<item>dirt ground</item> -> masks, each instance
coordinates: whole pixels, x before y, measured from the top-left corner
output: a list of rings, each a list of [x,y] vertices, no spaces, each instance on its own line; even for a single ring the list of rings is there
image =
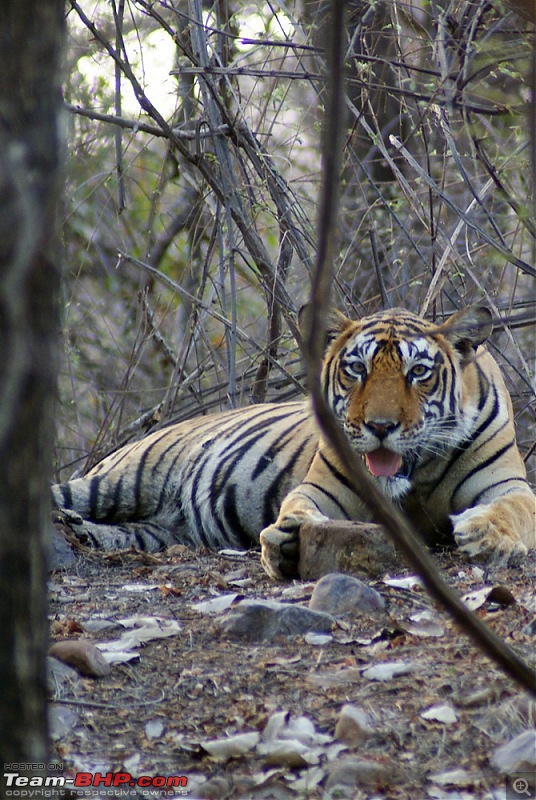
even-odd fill
[[[179,776],[187,778],[187,787],[163,790],[129,787],[128,797],[255,798],[335,798],[417,800],[421,798],[505,798],[505,780],[489,762],[494,748],[534,724],[534,708],[525,694],[475,647],[443,611],[437,615],[424,589],[389,586],[382,580],[370,582],[386,600],[386,613],[380,617],[360,616],[334,621],[331,638],[296,636],[262,643],[236,640],[225,633],[220,622],[242,598],[261,598],[308,605],[314,583],[272,583],[263,572],[258,553],[199,552],[178,546],[153,557],[135,553],[78,555],[75,565],[51,575],[50,594],[51,639],[86,639],[98,644],[118,638],[124,630],[116,621],[136,615],[179,622],[181,632],[145,643],[134,660],[113,666],[107,677],[55,677],[51,716],[55,757],[63,766],[64,774],[126,772],[133,776]],[[481,603],[476,613],[525,658],[534,660],[535,610],[533,594],[535,559],[528,559],[522,567],[487,572],[462,561],[454,552],[437,556],[445,575],[462,595],[487,587],[507,587]],[[307,717],[323,744],[316,747],[314,757],[288,764],[266,756],[258,747],[233,756],[213,757],[202,745],[213,740],[266,729],[267,722],[283,710],[293,719]],[[335,727],[344,704],[356,705],[369,715],[371,732],[365,742],[346,745],[335,739]],[[382,662],[410,664],[412,671],[386,680],[370,680],[363,671]],[[455,718],[427,719],[421,716],[427,709],[448,705]],[[223,610],[196,610],[192,605],[223,596]],[[431,628],[410,619],[423,610],[433,610],[435,621]],[[121,796],[118,790],[107,788],[98,797]],[[412,574],[401,564],[395,577]],[[338,767],[341,785],[332,773]]]

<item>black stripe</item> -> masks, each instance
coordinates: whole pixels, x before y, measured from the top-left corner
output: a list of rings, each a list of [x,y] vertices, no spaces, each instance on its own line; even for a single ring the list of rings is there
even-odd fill
[[[136,469],[134,480],[134,487],[133,498],[134,502],[133,515],[135,518],[140,516],[140,511],[141,497],[143,482],[143,474],[145,469],[145,465],[151,452],[158,443],[159,442],[154,442],[143,452]]]
[[[237,512],[236,488],[235,484],[231,484],[226,487],[223,504],[223,512],[227,527],[231,532],[232,539],[238,538],[244,549],[249,549],[254,543],[252,538],[242,525],[241,520]]]
[[[324,495],[329,498],[332,503],[342,512],[344,518],[348,519],[350,518],[347,511],[336,497],[329,491],[323,487],[311,481],[305,481],[299,486],[311,486],[313,487]],[[308,498],[315,506],[320,512],[327,516],[323,510],[314,499]]]
[[[479,399],[478,408],[479,412],[483,410],[488,396],[489,396],[490,383],[487,377],[477,361],[474,361],[474,363],[477,373],[479,384]]]
[[[498,396],[495,387],[491,386],[493,390],[493,405],[490,412],[478,427],[468,438],[458,445],[446,463],[445,469],[438,477],[428,497],[438,488],[448,473],[466,451],[470,448],[489,426],[493,420],[497,415],[499,408]]]
[[[71,487],[70,483],[64,483],[66,484],[61,484],[57,487],[62,495],[63,501],[63,507],[69,509],[73,509],[73,499]]]
[[[99,488],[101,480],[101,476],[96,476],[90,479],[88,502],[88,515],[90,520],[98,520],[99,518],[98,512],[99,498]]]
[[[325,464],[330,472],[335,478],[338,481],[344,485],[348,489],[355,493],[355,490],[352,485],[344,474],[339,471],[326,457],[322,451],[318,451],[318,454],[323,463]]]
[[[452,501],[454,505],[455,496],[465,483],[476,474],[482,470],[485,469],[508,451],[515,447],[515,440],[513,440],[504,446],[483,462],[481,462],[466,474],[458,483],[452,493]]]
[[[277,517],[282,500],[280,487],[282,483],[287,477],[302,454],[308,444],[309,440],[306,440],[295,450],[291,458],[286,463],[284,468],[280,470],[275,478],[269,486],[265,494],[262,513],[262,522],[263,528],[273,523]]]
[[[164,479],[160,488],[158,504],[157,505],[154,512],[155,516],[162,511],[164,504],[168,501],[167,492],[168,486],[171,480],[174,475],[177,462],[183,454],[182,448],[174,457],[169,465]]]
[[[251,479],[254,481],[273,463],[274,457],[279,455],[280,451],[287,445],[292,446],[294,441],[297,436],[296,431],[307,423],[306,419],[286,429],[274,440],[268,449],[264,451],[258,460],[256,465],[252,472]],[[303,442],[299,449],[301,453],[303,449]],[[293,453],[292,462],[295,463],[295,458]],[[285,441],[288,437],[289,441],[288,443]],[[287,466],[282,469],[286,470]]]
[[[472,498],[471,502],[467,504],[469,508],[478,505],[482,497],[491,490],[499,486],[502,486],[509,483],[515,482],[523,484],[524,486],[528,486],[528,481],[522,478],[506,478],[508,479],[501,480],[488,485],[484,490],[480,491],[477,495]],[[502,497],[507,496],[509,492],[499,496]]]
[[[121,519],[121,515],[117,516],[118,510],[121,506],[123,484],[124,480],[124,475],[121,475],[114,488],[111,505],[107,505],[106,515],[103,517],[103,521],[113,521],[117,519]]]

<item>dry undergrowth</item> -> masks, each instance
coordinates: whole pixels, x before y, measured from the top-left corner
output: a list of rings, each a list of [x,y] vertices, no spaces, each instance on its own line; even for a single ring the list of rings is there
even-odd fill
[[[488,757],[497,745],[530,726],[530,708],[519,690],[468,642],[446,615],[441,614],[442,635],[430,637],[407,631],[410,615],[433,606],[424,591],[389,587],[380,581],[373,583],[387,601],[388,618],[381,620],[365,617],[338,623],[328,644],[308,644],[302,636],[260,644],[240,643],[223,635],[218,621],[226,612],[208,616],[192,609],[194,603],[232,592],[240,597],[267,598],[307,604],[313,584],[272,584],[262,571],[257,552],[235,557],[177,547],[160,556],[83,557],[66,572],[53,574],[51,608],[52,638],[82,637],[99,642],[116,638],[117,628],[91,633],[96,619],[114,620],[133,615],[170,617],[183,627],[180,635],[148,643],[141,651],[139,660],[113,667],[110,675],[101,679],[79,678],[60,687],[57,708],[75,713],[53,745],[66,773],[126,770],[134,775],[188,776],[191,797],[326,798],[325,781],[334,764],[323,757],[311,770],[272,766],[253,751],[226,761],[213,760],[199,743],[248,731],[262,731],[272,713],[286,709],[293,717],[306,716],[319,732],[332,735],[342,706],[348,702],[363,708],[372,718],[373,735],[366,743],[339,753],[337,759],[359,756],[383,766],[377,787],[354,788],[336,797],[411,799],[430,796],[430,775],[460,768],[471,773],[458,787],[446,786],[469,798],[492,798],[490,791],[504,786],[504,779],[491,768]],[[462,594],[488,586],[506,586],[499,603],[487,602],[476,612],[525,658],[533,655],[531,592],[535,558],[516,569],[499,569],[490,575],[459,560],[454,554],[443,554],[439,562],[452,585]],[[410,661],[416,671],[384,682],[366,680],[361,669],[374,663]],[[422,711],[445,702],[453,707],[457,722],[446,724],[422,719]],[[133,789],[131,797],[142,798],[149,794]],[[304,790],[306,776],[312,784]]]

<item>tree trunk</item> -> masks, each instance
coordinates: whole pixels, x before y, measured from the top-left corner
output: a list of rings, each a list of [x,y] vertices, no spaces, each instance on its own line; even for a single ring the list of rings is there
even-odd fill
[[[64,0],[1,0],[0,7],[0,466],[0,763],[46,763],[48,757],[45,660],[47,646],[45,540],[49,516],[49,488],[52,460],[60,272],[58,238],[55,233],[57,205],[61,184],[58,114],[61,102],[59,67],[63,37]],[[31,768],[21,774],[31,777]]]

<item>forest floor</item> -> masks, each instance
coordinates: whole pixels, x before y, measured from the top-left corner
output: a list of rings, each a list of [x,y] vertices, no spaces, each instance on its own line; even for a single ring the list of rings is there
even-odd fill
[[[244,639],[233,636],[225,622],[242,599],[264,599],[307,606],[315,583],[272,583],[263,572],[258,553],[193,551],[180,545],[152,556],[132,552],[110,555],[81,553],[68,568],[51,574],[50,608],[52,640],[83,639],[98,644],[118,639],[126,630],[143,629],[132,660],[113,665],[108,675],[97,678],[62,671],[54,658],[52,715],[53,753],[66,776],[119,773],[129,786],[92,788],[92,797],[245,798],[350,798],[354,800],[442,798],[453,800],[499,799],[513,797],[508,782],[493,766],[492,754],[499,745],[534,725],[534,703],[477,648],[445,613],[437,610],[423,588],[410,581],[394,586],[379,580],[369,582],[386,600],[385,613],[336,618],[329,634],[283,635],[257,642],[254,629]],[[464,562],[453,552],[437,556],[443,573],[461,595],[471,594],[478,615],[525,658],[534,659],[534,557],[518,568],[498,568],[489,572]],[[334,735],[343,705],[359,707],[369,717],[364,732]],[[183,778],[184,788],[144,788],[133,785],[142,776]],[[167,630],[167,638],[152,638],[150,626]],[[391,577],[412,575],[402,564]],[[368,667],[386,664],[385,672],[367,673]]]

